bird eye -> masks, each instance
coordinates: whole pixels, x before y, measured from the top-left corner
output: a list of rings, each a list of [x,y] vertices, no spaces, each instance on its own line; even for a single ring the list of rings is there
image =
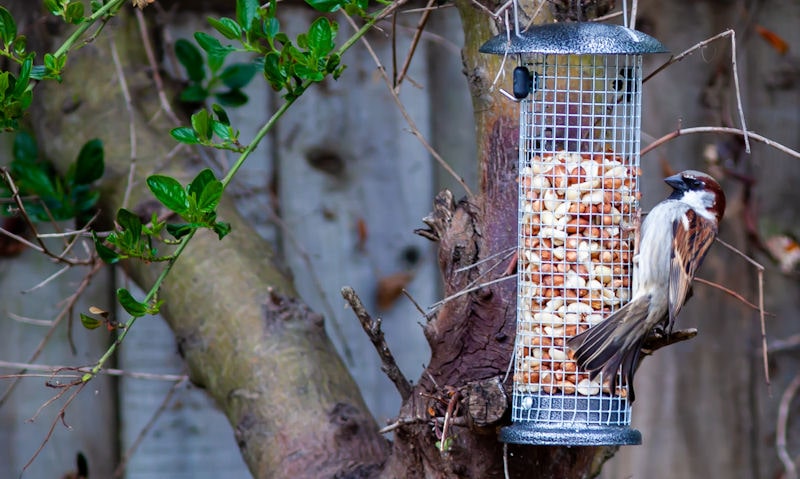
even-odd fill
[[[700,181],[695,178],[689,177],[685,177],[684,180],[685,184],[691,189],[697,189],[702,188],[703,185],[701,181]]]

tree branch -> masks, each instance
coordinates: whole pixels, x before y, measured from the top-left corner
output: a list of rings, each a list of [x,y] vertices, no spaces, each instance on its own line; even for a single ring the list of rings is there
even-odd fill
[[[344,287],[341,291],[342,296],[348,303],[359,320],[362,327],[365,332],[374,346],[382,362],[381,370],[385,373],[394,384],[403,401],[407,400],[411,394],[412,388],[411,384],[405,377],[396,362],[394,357],[385,340],[384,334],[381,328],[381,319],[373,319],[367,311],[359,297],[351,287]]]

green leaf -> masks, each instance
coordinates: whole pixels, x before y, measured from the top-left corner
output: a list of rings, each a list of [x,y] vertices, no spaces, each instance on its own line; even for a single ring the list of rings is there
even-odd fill
[[[102,320],[89,316],[83,313],[80,313],[80,319],[82,324],[86,329],[93,330],[97,328],[103,324]]]
[[[231,224],[224,222],[217,222],[212,226],[212,230],[218,235],[218,239],[221,240],[231,232]]]
[[[27,41],[25,35],[18,35],[14,40],[11,45],[11,50],[19,56],[21,57],[25,55],[26,45],[27,47]]]
[[[257,71],[255,65],[251,63],[235,63],[225,68],[220,75],[220,78],[225,86],[231,89],[240,89],[246,86],[253,78]]]
[[[132,238],[136,239],[140,238],[142,231],[142,222],[138,215],[124,208],[120,208],[117,214],[116,220],[120,227],[131,234]]]
[[[6,8],[0,6],[0,38],[2,41],[4,46],[10,45],[15,39],[17,35],[17,27],[12,15]]]
[[[180,239],[185,236],[189,234],[194,229],[191,225],[185,224],[167,224],[166,226],[167,232],[175,238]]]
[[[239,25],[245,30],[250,31],[253,20],[257,18],[257,11],[259,4],[258,0],[236,0],[236,19]]]
[[[68,4],[65,10],[64,18],[68,23],[77,24],[82,22],[84,18],[84,6],[82,0],[74,0]]]
[[[140,317],[148,314],[149,309],[146,304],[138,301],[133,297],[129,291],[123,288],[119,288],[116,292],[117,299],[128,314],[135,317]]]
[[[233,20],[225,17],[218,19],[209,16],[207,19],[210,25],[227,39],[235,40],[240,38],[242,33],[242,27]]]
[[[210,140],[213,131],[211,125],[211,119],[207,110],[201,110],[191,115],[191,123],[194,130],[198,137],[201,141]]]
[[[60,12],[62,8],[61,6],[61,2],[57,0],[45,0],[44,3],[46,8],[51,14],[55,15],[59,15]]]
[[[188,144],[195,144],[199,143],[199,139],[197,135],[193,129],[188,127],[179,127],[171,130],[170,133],[172,137],[176,140],[181,143]]]
[[[92,233],[93,239],[97,253],[101,260],[108,264],[113,264],[117,263],[120,259],[120,255],[112,249],[104,245],[102,241],[97,236],[94,230]]]
[[[184,102],[191,103],[203,103],[209,95],[209,93],[200,83],[196,83],[190,85],[181,92],[180,96],[180,100]]]
[[[33,57],[31,56],[24,60],[22,64],[13,90],[12,95],[16,97],[20,97],[25,91],[28,87],[31,72],[33,64]]]
[[[186,69],[188,78],[192,81],[199,82],[205,78],[205,72],[203,59],[200,50],[190,42],[184,39],[180,39],[175,42],[175,53],[178,60],[181,64]]]
[[[206,168],[201,171],[197,175],[188,186],[188,191],[189,195],[193,195],[197,198],[199,198],[206,187],[210,184],[218,180],[214,174],[209,168]]]
[[[333,12],[339,9],[344,2],[345,1],[339,0],[306,0],[306,3],[316,10],[322,12]]]
[[[222,184],[219,180],[214,180],[205,186],[198,198],[197,202],[197,206],[200,211],[204,213],[209,213],[215,210],[220,201],[224,189]]]
[[[226,126],[230,126],[230,121],[226,111],[225,111],[223,107],[217,104],[212,104],[212,110],[216,116],[218,120],[218,122]],[[215,130],[216,132],[216,127]]]
[[[309,49],[320,58],[328,54],[335,46],[333,42],[333,31],[331,24],[327,18],[321,17],[314,21],[309,29],[308,35]]]
[[[223,140],[232,140],[234,136],[233,130],[230,126],[218,121],[212,121],[212,127],[214,132],[217,136]]]
[[[147,183],[150,190],[159,201],[170,210],[180,214],[186,213],[188,209],[188,199],[185,190],[178,181],[171,177],[160,175],[153,175],[147,178]]]
[[[203,32],[196,32],[193,36],[203,50],[206,51],[208,58],[208,65],[212,72],[217,72],[222,65],[227,55],[235,49],[229,46],[224,46],[214,37]]]
[[[35,163],[38,158],[38,148],[35,140],[28,132],[21,131],[14,137],[13,152],[14,161],[28,163]]]
[[[76,164],[74,183],[80,185],[85,184],[89,184],[101,178],[104,172],[104,152],[102,140],[97,139],[92,139],[84,144],[79,153]]]
[[[270,84],[275,90],[280,91],[284,86],[288,77],[288,75],[283,64],[282,64],[280,55],[275,52],[270,52],[265,56],[264,69],[264,76]]]
[[[241,106],[247,103],[248,99],[247,95],[238,89],[233,89],[226,92],[219,93],[215,94],[215,98],[222,104],[226,106],[232,107],[236,107]]]
[[[280,23],[278,19],[273,16],[264,22],[264,31],[268,38],[273,38],[279,33],[280,29]]]

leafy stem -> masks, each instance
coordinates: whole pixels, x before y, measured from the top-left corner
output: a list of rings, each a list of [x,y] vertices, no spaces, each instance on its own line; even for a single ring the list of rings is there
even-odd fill
[[[89,372],[85,373],[81,378],[81,382],[85,383],[89,381],[100,372],[107,361],[115,352],[118,347],[124,340],[133,325],[140,316],[136,315],[132,315],[121,328],[119,333],[116,339],[99,359]],[[171,259],[156,280],[146,295],[144,299],[143,303],[149,303],[155,299],[158,291],[170,272],[175,263],[189,243],[196,230],[194,230],[182,238]]]
[[[53,56],[57,58],[65,55],[92,25],[98,20],[106,16],[115,14],[126,0],[111,0],[96,11],[91,16],[87,17],[56,51]]]
[[[222,180],[223,187],[227,187],[246,160],[274,125],[302,94],[315,81],[311,80],[306,80],[298,87],[296,96],[289,96],[281,107],[274,113],[263,127],[259,130],[254,138],[237,159],[231,167],[227,174]],[[372,16],[363,26],[350,37],[337,49],[336,54],[340,56],[350,48],[358,41],[379,21],[391,13],[408,0],[398,0],[381,9],[377,15]]]

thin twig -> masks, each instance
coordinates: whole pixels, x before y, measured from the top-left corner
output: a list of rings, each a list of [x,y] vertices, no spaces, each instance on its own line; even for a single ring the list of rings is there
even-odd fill
[[[367,311],[359,297],[351,287],[344,287],[341,291],[342,296],[347,302],[360,322],[360,324],[374,346],[381,360],[382,364],[381,369],[389,378],[393,382],[403,401],[410,397],[412,389],[410,382],[406,379],[396,362],[394,357],[386,341],[381,327],[381,323],[380,319],[373,319]]]
[[[787,434],[790,406],[792,401],[800,388],[800,373],[798,373],[787,387],[782,396],[779,405],[776,432],[776,447],[778,456],[785,469],[785,473],[782,479],[798,479],[797,469],[794,461],[787,449]]]
[[[428,0],[426,7],[426,9],[421,16],[410,45],[406,58],[402,67],[394,82],[395,86],[394,88],[396,93],[399,93],[402,82],[406,75],[425,27],[430,16],[431,12],[430,8],[435,4],[437,0]]]
[[[30,288],[22,291],[23,294],[27,294],[36,290],[46,285],[52,281],[71,268],[70,264],[66,264],[59,270],[49,276],[37,284]]]
[[[64,371],[73,371],[81,376],[86,373],[91,371],[91,367],[74,367],[62,365],[49,365],[4,361],[0,360],[0,368],[19,369],[25,370],[49,372],[51,377],[55,374]],[[141,372],[129,371],[118,369],[109,368],[103,369],[99,373],[111,376],[122,376],[137,379],[165,381],[171,382],[180,381],[188,377],[186,375],[168,374],[160,374]],[[19,376],[21,375],[4,375],[3,378]],[[67,374],[62,377],[73,377]],[[21,376],[26,377],[23,373]]]
[[[116,73],[123,96],[128,116],[129,130],[130,158],[130,162],[128,174],[128,179],[121,206],[127,208],[135,175],[137,152],[137,148],[135,118],[130,94],[122,65],[120,61],[113,35],[110,39],[110,49]],[[137,8],[136,13],[138,18],[142,18],[142,13]]]
[[[400,112],[406,121],[412,133],[429,153],[433,156],[442,168],[446,171],[462,186],[469,197],[474,196],[471,190],[462,177],[455,172],[452,168],[441,156],[427,141],[419,130],[395,91],[383,65],[369,42],[365,37],[361,37],[361,40],[372,57],[392,96]],[[358,28],[351,16],[345,14],[345,18],[356,31]]]
[[[503,445],[503,463],[504,479],[510,479],[510,477],[508,465],[508,443],[504,442]]]
[[[643,79],[643,83],[647,81],[661,71],[673,64],[682,60],[693,53],[697,50],[720,38],[731,37],[731,64],[734,80],[734,85],[737,101],[737,105],[741,127],[740,131],[744,139],[746,152],[750,154],[750,143],[749,141],[751,134],[747,129],[745,117],[743,110],[736,57],[736,51],[735,32],[731,28],[712,37],[698,43],[676,56],[672,56],[663,64],[657,68]]]
[[[772,341],[769,346],[769,351],[774,353],[777,352],[786,351],[795,349],[800,348],[800,334],[794,334],[787,338],[779,339]]]
[[[725,127],[709,127],[679,128],[672,132],[661,137],[645,147],[641,149],[640,155],[642,156],[654,149],[671,140],[680,136],[688,134],[705,133],[721,133],[745,136],[745,131],[737,128]],[[750,139],[758,141],[785,153],[793,157],[800,159],[800,152],[797,151],[754,132],[749,130],[746,134]]]
[[[156,86],[161,107],[166,113],[169,119],[176,125],[181,123],[172,109],[166,94],[163,81],[160,74],[160,69],[156,60],[153,48],[147,30],[143,14],[140,9],[135,9],[136,16],[140,35],[148,60],[153,75],[153,79]],[[170,47],[169,51],[173,51]]]
[[[747,306],[755,310],[760,311],[759,306],[750,302],[740,294],[734,291],[723,286],[718,283],[707,280],[701,278],[695,277],[694,280],[699,283],[707,285],[719,290],[735,298]]]
[[[178,389],[185,386],[188,381],[188,377],[174,384],[167,393],[159,406],[153,413],[146,424],[141,430],[131,445],[122,457],[119,464],[113,473],[113,478],[117,478],[122,477],[128,462],[136,451],[143,440],[169,405]]]
[[[768,387],[770,387],[770,378],[768,362],[768,348],[766,334],[765,313],[763,284],[765,267],[754,260],[730,244],[718,238],[717,241],[727,248],[746,260],[757,269],[759,292],[759,303],[758,308],[760,319],[763,367],[765,375],[765,380]]]
[[[439,452],[444,454],[446,444],[447,434],[449,431],[450,424],[460,400],[460,394],[458,390],[454,390],[448,404],[448,406],[445,415],[442,430],[442,436],[439,445]]]
[[[62,308],[57,316],[53,321],[51,326],[27,361],[27,363],[33,363],[39,356],[61,322],[67,316],[71,309],[89,285],[92,279],[98,271],[102,268],[103,263],[98,260],[95,264],[85,276],[77,287],[74,293],[67,298],[66,305]],[[19,378],[15,378],[0,397],[0,408],[4,404],[19,382]],[[25,367],[19,373],[20,375],[25,373]]]
[[[510,279],[514,279],[518,276],[515,274],[502,277],[483,283],[474,286],[469,288],[464,289],[445,298],[433,304],[431,308],[436,308],[452,300],[469,293],[480,289],[484,287],[504,281]]]
[[[57,424],[64,421],[63,420],[66,410],[74,399],[78,396],[83,389],[88,383],[81,383],[77,385],[77,390],[70,395],[60,410],[57,416],[52,422],[47,434],[38,448],[22,469],[24,473],[36,459],[49,441]],[[55,396],[60,397],[72,387],[65,389]]]

